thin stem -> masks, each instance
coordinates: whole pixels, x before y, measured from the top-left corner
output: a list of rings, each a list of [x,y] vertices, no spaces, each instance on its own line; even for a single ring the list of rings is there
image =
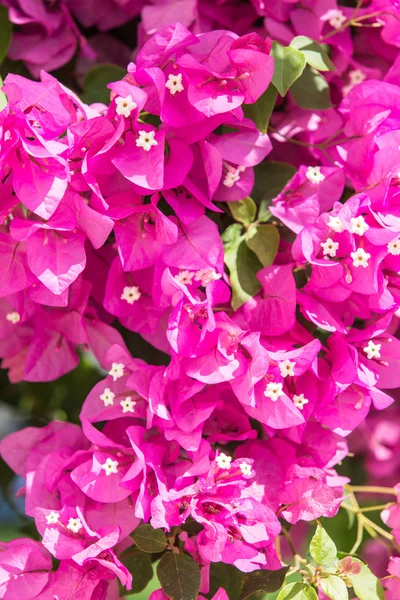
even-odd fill
[[[289,532],[283,527],[282,530],[282,532],[287,541],[291,551],[294,557],[297,555],[297,552],[295,548]]]
[[[283,138],[287,141],[299,146],[303,147],[320,148],[322,144],[316,144],[305,142],[291,138],[281,133],[276,129],[273,127],[269,127],[269,131],[278,135]]]
[[[275,547],[277,555],[280,561],[282,562],[281,542],[281,540],[280,535],[275,538]]]
[[[362,543],[363,539],[363,531],[364,529],[362,521],[358,518],[357,525],[357,535],[356,540],[349,554],[351,555],[355,554]]]
[[[281,133],[275,128],[271,126],[268,128],[269,132],[274,133],[281,137],[286,141],[299,146],[304,147],[311,148],[315,148],[321,150],[325,155],[325,149],[328,148],[333,147],[339,144],[344,143],[363,136],[352,136],[348,138],[343,138],[338,140],[334,140],[334,137],[338,135],[341,131],[336,132],[333,137],[331,136],[325,140],[325,142],[319,144],[313,143],[305,142],[289,137]],[[332,163],[332,159],[326,154],[326,155]]]
[[[344,503],[342,503],[341,507],[346,510],[355,514],[358,514],[362,513],[379,511],[383,510],[392,504],[393,503],[388,503],[380,505],[377,505],[359,508],[357,509]]]
[[[336,165],[335,161],[332,159],[328,153],[325,148],[321,148],[320,150],[321,152],[325,157],[331,164]]]
[[[350,492],[354,492],[375,493],[384,494],[398,496],[394,488],[385,487],[377,486],[355,486],[349,485],[345,486]]]
[[[350,552],[351,555],[355,553],[358,549],[362,543],[363,539],[363,534],[364,528],[362,520],[358,517],[361,515],[357,514],[357,533],[356,540]],[[355,511],[359,511],[360,509],[354,493],[351,493],[350,500],[352,504]]]
[[[379,490],[379,493],[395,493],[392,488],[384,488],[376,486],[344,486],[350,493],[349,497],[352,507],[346,504],[341,505],[347,510],[357,514],[357,535],[355,543],[351,549],[350,554],[355,553],[360,546],[363,540],[363,536],[364,528],[372,537],[374,533],[379,535],[390,541],[391,544],[398,548],[397,544],[392,534],[387,531],[372,521],[362,513],[365,512],[385,508],[387,505],[368,507],[361,509],[354,494],[355,491],[374,491]]]
[[[363,522],[366,526],[367,525],[377,532],[377,533],[383,537],[384,537],[393,543],[394,540],[393,535],[388,532],[363,515],[360,514],[359,517]]]
[[[362,513],[369,512],[380,511],[386,509],[390,504],[391,503],[387,503],[385,504],[367,507],[360,508],[360,512]]]
[[[381,25],[379,23],[369,24],[364,24],[363,21],[376,17],[383,16],[388,16],[392,17],[397,20],[400,20],[396,15],[387,11],[378,11],[357,17],[356,15],[361,7],[362,1],[358,2],[353,14],[348,21],[345,22],[339,29],[335,29],[331,31],[321,38],[320,38],[319,42],[323,42],[329,39],[335,35],[344,31],[350,26],[361,27],[370,26],[377,27]]]

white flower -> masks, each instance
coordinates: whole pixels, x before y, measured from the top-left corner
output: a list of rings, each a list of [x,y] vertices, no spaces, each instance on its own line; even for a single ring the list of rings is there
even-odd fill
[[[205,286],[209,283],[213,281],[217,280],[221,278],[221,275],[216,272],[215,270],[211,269],[200,269],[202,270],[198,270],[195,274],[195,279],[196,281],[200,281],[202,286],[204,287]]]
[[[348,72],[348,79],[349,81],[342,89],[343,94],[346,95],[356,86],[365,80],[367,76],[364,72],[359,69],[356,69]]]
[[[191,285],[193,279],[195,275],[196,274],[188,270],[184,270],[182,271],[181,271],[174,277],[176,281],[185,285]]]
[[[129,304],[131,305],[135,302],[140,299],[141,295],[140,289],[136,286],[125,286],[123,290],[123,292],[120,298],[125,301]]]
[[[224,185],[229,188],[232,188],[234,184],[238,182],[240,180],[239,169],[235,169],[231,168],[233,169],[228,170],[223,181],[223,185]]]
[[[240,465],[240,469],[243,475],[246,476],[250,476],[252,473],[252,466],[245,462],[242,462]]]
[[[223,453],[220,453],[216,458],[216,462],[219,468],[221,469],[225,469],[229,470],[231,466],[231,464],[232,458]]]
[[[368,253],[362,248],[358,248],[357,251],[351,253],[351,257],[353,260],[353,266],[355,267],[359,267],[361,266],[365,268],[368,266],[368,261],[371,257],[372,256]]]
[[[120,404],[123,410],[121,411],[124,413],[133,413],[135,412],[135,408],[136,402],[132,400],[130,396],[127,397],[119,403]]]
[[[52,524],[56,524],[58,521],[60,516],[59,513],[52,511],[46,516],[46,522],[48,525]]]
[[[83,526],[79,518],[70,518],[68,523],[67,528],[71,530],[72,532],[76,533],[80,532],[79,531]]]
[[[307,169],[306,173],[306,177],[310,182],[314,184],[318,184],[324,181],[325,177],[321,172],[321,167],[318,166],[314,167],[309,166]]]
[[[118,473],[118,461],[107,458],[105,463],[101,465],[101,468],[105,471],[106,475],[107,476],[108,476],[114,473]]]
[[[369,229],[369,227],[365,220],[363,216],[360,216],[356,217],[352,217],[350,220],[350,232],[357,235],[362,236],[363,236],[365,232]]]
[[[328,225],[332,230],[338,233],[344,232],[345,228],[345,227],[338,216],[330,216],[329,218]]]
[[[339,247],[339,243],[338,242],[334,242],[331,238],[329,238],[324,242],[320,244],[323,250],[323,254],[334,258]]]
[[[296,366],[296,362],[294,361],[290,361],[289,359],[285,359],[285,360],[278,363],[281,375],[284,377],[289,376],[294,376],[294,367]]]
[[[120,378],[124,375],[124,364],[120,363],[113,362],[110,371],[107,373],[113,377],[113,381],[115,381]]]
[[[354,69],[356,70],[349,71],[348,75],[351,86],[352,87],[359,84],[365,80],[366,78],[366,74],[362,71],[359,69]]]
[[[387,245],[387,249],[390,254],[396,256],[400,255],[400,238],[396,238],[388,243]]]
[[[302,410],[304,406],[304,405],[309,403],[309,400],[305,398],[303,392],[302,394],[296,395],[293,396],[293,402],[297,409]]]
[[[100,399],[103,401],[105,406],[108,406],[113,405],[114,401],[115,395],[109,388],[105,388],[103,393],[100,395]]]
[[[170,90],[171,95],[175,96],[174,95],[184,90],[184,87],[182,83],[182,74],[180,73],[178,74],[170,74],[166,83],[165,82],[165,87]]]
[[[155,140],[155,131],[151,131],[147,132],[148,131],[139,131],[139,136],[136,140],[136,145],[137,147],[141,147],[146,151],[150,151],[152,147],[153,146],[157,146],[158,144],[157,140]]]
[[[125,98],[121,97],[116,97],[115,101],[116,105],[116,113],[123,116],[127,118],[130,116],[132,111],[137,108],[137,104],[133,100],[131,95],[126,96]]]
[[[271,382],[269,383],[268,383],[264,392],[264,395],[269,398],[273,401],[275,402],[280,396],[284,395],[282,383],[279,383]]]
[[[6,316],[6,320],[12,323],[13,324],[17,324],[20,320],[20,316],[18,312],[16,311],[12,311],[14,312],[7,313]]]
[[[369,359],[380,358],[380,354],[381,344],[376,344],[371,340],[369,340],[367,346],[363,348],[363,351],[367,354],[367,358]]]
[[[338,9],[330,10],[328,14],[329,18],[328,22],[334,29],[339,30],[347,20],[347,18],[342,11]]]

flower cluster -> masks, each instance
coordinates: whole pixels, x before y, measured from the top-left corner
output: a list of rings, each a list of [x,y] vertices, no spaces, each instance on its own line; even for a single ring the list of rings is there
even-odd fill
[[[362,9],[340,8],[333,2],[283,1],[242,3],[236,25],[223,19],[237,2],[180,1],[143,3],[109,0],[98,13],[89,2],[64,1],[51,6],[10,0],[10,18],[21,26],[10,55],[25,60],[35,75],[42,62],[45,42],[49,70],[68,60],[83,41],[71,14],[87,27],[113,28],[142,10],[142,45],[121,80],[108,83],[110,102],[89,105],[43,70],[39,82],[9,74],[2,89],[9,101],[0,114],[0,354],[11,382],[53,380],[77,367],[81,347],[94,353],[105,375],[85,399],[80,416],[81,426],[56,421],[42,428],[29,427],[6,437],[0,444],[1,457],[24,481],[25,513],[34,520],[42,542],[25,539],[2,544],[0,594],[6,600],[21,596],[27,599],[75,598],[118,600],[120,587],[133,588],[128,559],[141,545],[130,536],[143,521],[166,534],[166,550],[191,556],[200,569],[199,593],[209,594],[212,563],[224,562],[243,572],[280,569],[283,560],[276,542],[285,526],[336,515],[349,481],[334,469],[348,454],[346,437],[365,421],[372,406],[378,412],[394,403],[390,390],[400,386],[398,329],[400,302],[400,81],[395,8],[377,0]],[[270,40],[266,33],[285,45],[304,32],[327,45],[335,67],[324,80],[315,68],[317,55],[328,64],[328,54],[303,44],[304,76],[320,79],[332,95],[327,107],[302,106],[295,89],[278,99],[269,129],[258,124],[268,94],[284,87],[279,43]],[[165,355],[167,366],[154,366],[130,354],[114,320],[139,335]],[[273,176],[260,181],[261,170],[271,163],[278,172],[284,158],[287,176],[275,190]],[[382,515],[397,541],[397,503]],[[371,20],[381,27],[366,27],[352,40],[350,27]],[[360,564],[342,560],[343,573],[360,574]],[[392,558],[388,588],[397,580],[398,559]],[[248,33],[256,16],[262,17],[264,30]],[[267,219],[261,216],[268,190],[273,189]],[[364,46],[381,44],[375,63]],[[159,589],[152,600],[168,598]],[[227,600],[221,589],[214,600]],[[251,200],[261,186],[261,197]]]
[[[331,79],[335,90],[350,89],[367,78],[380,77],[388,70],[396,57],[395,47],[400,47],[398,28],[399,10],[391,0],[364,0],[355,8],[341,6],[334,0],[308,1],[264,0],[224,0],[216,3],[209,0],[102,0],[100,9],[92,0],[0,0],[0,4],[9,8],[9,17],[15,28],[10,54],[11,60],[22,60],[32,75],[39,78],[41,68],[50,71],[62,67],[78,53],[78,71],[98,62],[115,62],[121,65],[121,56],[126,57],[140,49],[157,31],[179,22],[195,34],[225,29],[241,35],[257,30],[263,35],[267,34],[286,45],[297,35],[306,35],[316,40],[329,44],[338,74]],[[132,24],[132,40],[130,46],[113,34],[117,27]],[[350,34],[350,24],[367,24],[365,28],[358,28],[356,38]],[[99,32],[93,35],[93,27]],[[89,37],[83,34],[87,29]],[[106,43],[107,53],[103,52]]]
[[[5,359],[2,366],[10,369],[10,380],[47,381],[59,377],[77,365],[76,344],[88,344],[103,365],[106,346],[123,340],[109,325],[115,315],[128,328],[141,333],[163,349],[168,345],[162,325],[171,308],[171,298],[183,290],[196,290],[223,277],[223,249],[216,226],[204,215],[206,207],[218,211],[212,200],[234,201],[250,193],[254,180],[253,167],[264,159],[271,149],[269,135],[259,133],[252,122],[243,118],[242,102],[255,102],[271,81],[273,66],[269,41],[252,34],[242,37],[229,33],[217,37],[211,33],[200,40],[179,24],[154,37],[143,49],[123,80],[110,84],[112,100],[110,106],[89,107],[45,72],[40,82],[30,82],[16,75],[8,75],[3,89],[10,102],[1,114],[2,178],[2,239],[0,296],[1,328],[0,355]],[[159,209],[161,193],[179,218],[167,216]],[[158,116],[159,125],[150,125],[140,117],[148,112]],[[228,287],[221,281],[217,287],[225,303],[229,298]],[[191,295],[197,310],[207,310],[204,301]],[[115,242],[104,245],[113,231]],[[224,133],[225,125],[235,129],[233,133]],[[219,300],[215,295],[209,307]]]

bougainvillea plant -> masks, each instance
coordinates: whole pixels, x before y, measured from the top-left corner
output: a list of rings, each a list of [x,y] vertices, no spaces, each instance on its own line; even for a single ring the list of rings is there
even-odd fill
[[[395,401],[400,379],[400,5],[397,0],[264,0],[2,0],[0,8],[0,58],[4,77],[0,97],[0,356],[10,384],[56,382],[90,356],[97,369],[97,381],[80,407],[79,424],[60,418],[9,433],[0,444],[1,457],[17,476],[30,536],[0,543],[0,597],[6,600],[116,600],[128,597],[155,600],[244,600],[254,597],[283,600],[400,600],[400,413]],[[341,548],[334,540],[335,523],[345,514],[356,531],[353,547]],[[364,457],[364,478],[357,477]]]

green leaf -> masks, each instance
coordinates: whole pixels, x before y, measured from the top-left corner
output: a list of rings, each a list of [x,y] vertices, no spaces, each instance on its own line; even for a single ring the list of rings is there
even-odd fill
[[[239,600],[242,581],[244,575],[245,574],[232,565],[221,563],[211,563],[210,568],[210,590],[206,597],[212,598],[221,586],[226,591],[230,600]]]
[[[0,65],[6,56],[11,42],[12,36],[12,25],[8,17],[8,10],[5,6],[0,6]]]
[[[138,551],[124,560],[123,563],[132,575],[132,592],[137,593],[144,590],[153,577],[153,569],[150,556],[144,552]]]
[[[222,234],[222,239],[225,247],[225,251],[230,246],[238,241],[241,236],[242,238],[243,229],[242,225],[238,224],[239,223],[234,223],[228,227]]]
[[[322,578],[319,583],[321,590],[332,600],[348,600],[348,590],[346,585],[343,580],[333,574],[328,577]]]
[[[337,549],[333,541],[322,526],[318,525],[315,533],[310,543],[310,553],[316,564],[324,566],[330,565],[337,557]]]
[[[257,592],[273,592],[279,590],[283,584],[289,567],[284,567],[276,571],[260,570],[245,574],[243,580],[240,595],[240,600],[244,600]]]
[[[126,71],[121,67],[114,65],[105,63],[105,64],[96,65],[87,72],[84,82],[84,91],[82,95],[82,100],[88,104],[100,102],[108,105],[110,101],[110,89],[106,88],[108,83],[119,80],[126,75]]]
[[[382,586],[379,580],[370,570],[365,564],[355,558],[352,559],[361,565],[361,572],[357,574],[346,573],[352,584],[355,593],[360,600],[384,600],[385,596]]]
[[[283,588],[278,596],[277,600],[318,600],[318,597],[314,589],[309,586],[309,585],[301,583],[290,583]]]
[[[229,208],[232,215],[235,220],[246,225],[248,225],[254,221],[256,216],[257,211],[257,207],[254,201],[250,196],[244,199],[236,202],[232,202],[228,203]]]
[[[274,59],[274,74],[272,80],[272,82],[282,97],[284,96],[292,85],[301,75],[306,65],[306,59],[303,53],[295,48],[289,46],[285,47],[277,42],[273,42],[271,53]]]
[[[258,221],[263,222],[268,221],[271,216],[269,209],[272,199],[278,195],[296,172],[296,169],[291,165],[287,163],[270,161],[266,161],[258,165],[254,168],[255,174],[255,184],[252,193],[253,198],[259,206]]]
[[[267,133],[270,118],[277,99],[277,90],[273,85],[269,85],[267,89],[254,104],[242,105],[245,116],[254,122],[257,128],[262,133]]]
[[[235,311],[244,303],[257,293],[262,288],[256,277],[257,272],[262,268],[262,265],[257,257],[246,244],[245,235],[241,234],[242,228],[239,224],[234,224],[228,228],[222,235],[225,251],[225,262],[229,269],[232,289],[232,306]]]
[[[173,600],[196,600],[200,585],[200,570],[198,565],[190,556],[183,554],[179,555],[173,552],[167,552],[161,559],[157,567],[157,574],[163,590],[167,596]]]
[[[246,235],[246,241],[248,246],[256,255],[263,267],[272,265],[277,253],[279,245],[279,233],[277,228],[273,225],[259,225],[257,226],[251,226]]]
[[[308,64],[312,67],[320,71],[331,71],[335,70],[335,66],[330,59],[327,53],[317,42],[306,36],[301,35],[296,37],[290,42],[290,46],[299,50],[303,53]]]
[[[317,71],[308,66],[304,70],[302,74],[292,86],[290,92],[294,101],[299,107],[307,109],[323,110],[331,107],[329,85],[325,78]]]
[[[149,553],[159,553],[164,551],[167,544],[165,535],[161,529],[154,529],[150,524],[143,524],[135,529],[132,536],[138,548],[144,552]]]

